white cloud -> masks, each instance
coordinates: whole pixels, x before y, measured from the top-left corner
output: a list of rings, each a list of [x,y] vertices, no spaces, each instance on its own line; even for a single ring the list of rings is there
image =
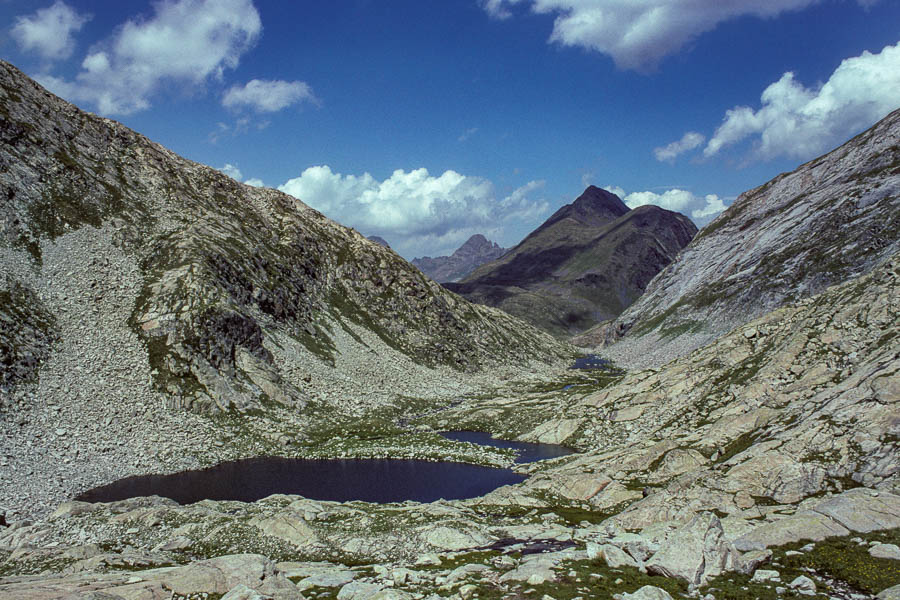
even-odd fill
[[[224,166],[218,169],[221,172],[238,181],[240,181],[243,176],[239,168],[227,162]]]
[[[762,107],[755,111],[748,106],[739,106],[727,111],[724,120],[703,150],[706,157],[714,156],[723,148],[752,137],[755,141],[755,158],[770,159],[781,155],[803,160],[817,156],[844,141],[853,134],[870,126],[900,105],[900,44],[886,47],[878,54],[866,52],[857,57],[845,59],[824,84],[809,88],[798,82],[790,71],[767,87],[761,95]]]
[[[260,112],[275,112],[302,101],[306,101],[314,103],[318,102],[310,87],[305,83],[300,81],[264,80],[253,79],[243,86],[234,85],[224,95],[222,103],[226,108],[236,109],[242,107],[248,107]]]
[[[458,142],[462,143],[466,141],[478,132],[480,128],[474,127],[468,129],[464,132],[458,137]]]
[[[72,82],[49,76],[39,78],[40,82],[53,91],[72,100],[95,103],[101,114],[127,114],[148,108],[152,97],[166,81],[196,86],[212,79],[221,79],[225,70],[236,68],[241,57],[255,42],[261,33],[261,20],[251,0],[165,0],[155,4],[153,17],[129,20],[120,27],[112,37],[99,45],[83,60],[81,71]]]
[[[546,213],[549,205],[542,199],[532,197],[544,182],[531,182],[502,198],[498,198],[492,183],[484,178],[468,176],[449,170],[438,176],[432,176],[424,167],[410,171],[398,170],[381,182],[368,173],[359,176],[334,173],[328,165],[307,168],[301,175],[288,181],[277,189],[294,196],[339,222],[370,235],[378,235],[391,240],[391,245],[406,257],[434,254],[436,247],[463,241],[472,233],[498,230],[505,224],[531,220]]]
[[[265,187],[264,182],[258,178],[249,178],[243,181],[243,175],[240,169],[236,166],[230,163],[226,163],[223,167],[216,169],[219,171],[238,181],[242,181],[247,185],[254,187]]]
[[[35,51],[47,60],[68,58],[74,50],[74,41],[71,35],[79,30],[91,19],[89,15],[80,14],[61,0],[57,0],[54,4],[49,7],[37,10],[33,15],[17,17],[10,33],[23,51]]]
[[[480,4],[487,13],[493,18],[501,20],[506,19],[512,16],[512,13],[506,8],[505,4],[510,4],[518,2],[520,0],[481,0]]]
[[[696,209],[691,212],[691,216],[697,221],[702,221],[709,222],[716,216],[727,208],[724,204],[721,198],[713,194],[705,195],[706,204],[704,207]]]
[[[661,162],[672,162],[680,155],[702,145],[706,138],[702,134],[695,132],[687,132],[680,140],[670,143],[663,147],[658,147],[654,149],[654,154],[657,160]]]
[[[726,208],[722,198],[714,194],[698,196],[689,191],[676,188],[659,193],[647,191],[627,193],[621,187],[608,185],[605,189],[619,196],[628,207],[632,209],[644,205],[655,205],[665,209],[689,215],[698,227],[702,227]]]
[[[578,46],[609,55],[621,69],[651,70],[663,58],[678,51],[698,35],[714,29],[719,23],[742,16],[773,17],[783,12],[802,9],[820,0],[485,0],[480,4],[490,16],[501,19],[511,17],[509,6],[523,2],[529,3],[534,13],[550,13],[556,16],[550,40],[568,46]],[[872,4],[872,0],[858,0],[864,6]]]

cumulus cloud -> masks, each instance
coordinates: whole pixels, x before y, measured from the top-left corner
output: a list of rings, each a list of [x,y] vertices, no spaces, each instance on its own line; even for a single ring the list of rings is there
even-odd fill
[[[309,85],[304,82],[298,81],[289,82],[280,80],[263,80],[253,79],[243,86],[235,85],[228,90],[223,97],[222,104],[227,108],[235,109],[243,107],[250,108],[258,112],[275,112],[297,103],[305,101],[314,103],[318,102]]]
[[[721,198],[713,194],[705,195],[706,205],[691,212],[691,216],[697,221],[702,221],[704,224],[710,221],[716,216],[727,208],[724,204]]]
[[[236,166],[230,163],[226,163],[224,166],[217,169],[219,171],[238,181],[242,181],[247,185],[255,187],[264,187],[265,185],[261,179],[257,178],[250,178],[243,180],[243,175],[240,169]]]
[[[681,139],[662,147],[658,147],[654,149],[654,154],[657,160],[661,162],[673,162],[680,155],[702,145],[706,138],[702,134],[695,132],[687,132]]]
[[[739,106],[727,111],[724,120],[704,149],[704,156],[715,156],[724,148],[750,138],[755,141],[755,158],[769,159],[779,156],[801,159],[812,158],[830,149],[857,132],[870,126],[900,105],[900,42],[875,54],[866,51],[862,55],[843,60],[825,84],[808,88],[796,80],[794,73],[788,72],[765,89],[761,97],[762,106],[757,110],[747,106]]]
[[[520,0],[481,0],[480,4],[487,14],[493,18],[501,20],[506,19],[512,16],[512,13],[507,9],[506,4],[512,4],[517,2]]]
[[[644,71],[654,68],[662,58],[678,51],[698,35],[714,29],[719,23],[742,16],[773,17],[783,12],[802,9],[820,0],[510,0],[485,0],[480,4],[490,16],[501,19],[511,17],[509,6],[522,3],[529,4],[533,13],[556,14],[551,40],[566,46],[578,46],[610,55],[619,68]],[[870,5],[873,0],[857,0],[863,5]]]
[[[78,31],[91,19],[89,15],[80,14],[61,0],[59,0],[49,7],[40,9],[31,15],[17,17],[10,33],[23,51],[32,51],[49,60],[69,58],[74,49],[73,33]]]
[[[239,168],[227,162],[224,166],[218,169],[221,172],[238,181],[240,181],[243,176]]]
[[[261,20],[251,0],[165,0],[155,4],[153,17],[129,20],[109,39],[97,46],[82,62],[81,69],[73,82],[49,76],[39,78],[40,82],[53,91],[72,100],[94,103],[102,114],[127,114],[148,108],[153,95],[167,82],[191,85],[199,85],[211,79],[221,79],[225,70],[236,68],[241,56],[255,43],[261,32]]]
[[[608,186],[604,189],[618,195],[628,207],[632,209],[644,205],[654,205],[690,216],[697,226],[701,227],[710,221],[726,208],[723,199],[714,194],[698,196],[689,191],[676,188],[659,193],[648,191],[626,193],[623,188],[616,186]]]
[[[449,170],[438,176],[432,176],[424,167],[410,171],[398,170],[381,182],[368,173],[358,176],[335,173],[328,165],[309,167],[299,176],[288,181],[277,189],[292,195],[341,223],[371,235],[378,235],[391,240],[392,246],[407,257],[435,254],[437,248],[460,241],[476,232],[497,231],[504,224],[533,219],[547,212],[548,204],[543,199],[534,197],[534,192],[542,187],[543,182],[531,182],[504,197],[498,197],[492,183],[484,178],[468,176]]]

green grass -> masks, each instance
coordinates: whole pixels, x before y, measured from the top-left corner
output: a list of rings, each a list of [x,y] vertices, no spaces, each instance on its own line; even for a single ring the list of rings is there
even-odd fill
[[[478,550],[471,552],[465,552],[456,554],[443,558],[440,565],[422,565],[414,567],[420,570],[436,570],[449,571],[468,564],[489,564],[491,560],[503,555],[500,551],[492,550]]]
[[[718,599],[750,600],[803,599],[826,599],[835,594],[828,584],[827,578],[850,586],[855,593],[876,594],[887,588],[900,584],[900,561],[874,558],[868,552],[870,541],[900,544],[900,529],[830,538],[815,543],[813,549],[789,556],[787,552],[798,551],[810,542],[804,541],[773,548],[773,555],[769,563],[760,567],[780,572],[780,583],[751,582],[751,576],[734,573],[727,573],[712,579],[701,590],[701,594],[711,593]],[[780,595],[776,593],[775,587],[786,587],[799,575],[805,575],[816,583],[818,593],[814,596],[805,596],[790,590]],[[851,538],[861,538],[864,543],[852,542]]]
[[[741,435],[726,445],[716,462],[723,463],[751,447],[760,435],[757,431],[751,431]]]
[[[831,538],[816,543],[814,549],[810,552],[792,556],[780,556],[780,562],[786,567],[800,570],[810,568],[847,583],[858,590],[871,594],[876,594],[887,588],[900,584],[900,561],[873,557],[868,552],[869,544],[862,545],[851,541],[851,537],[863,538],[864,542],[875,541],[900,545],[900,529],[884,531],[838,538]],[[798,543],[788,547],[781,548],[782,552],[789,549],[795,549],[804,544]]]
[[[681,580],[645,574],[635,568],[625,567],[615,569],[608,567],[603,560],[582,560],[580,561],[563,561],[556,571],[557,575],[555,580],[537,585],[530,585],[526,583],[510,582],[503,584],[479,582],[476,590],[479,600],[505,598],[519,600],[529,599],[538,600],[546,595],[558,600],[572,600],[579,597],[584,598],[612,599],[614,594],[632,593],[644,586],[649,585],[664,589],[676,599],[687,594],[687,584]]]
[[[829,596],[823,593],[818,593],[813,596],[803,595],[793,590],[787,589],[790,582],[797,576],[804,573],[780,570],[781,578],[779,582],[751,582],[752,576],[735,573],[729,573],[710,579],[705,587],[701,589],[702,594],[710,593],[718,600],[828,600]],[[779,587],[786,588],[784,592],[780,594],[775,590]],[[817,582],[817,592],[821,592],[821,587]],[[774,568],[769,565],[761,568]]]

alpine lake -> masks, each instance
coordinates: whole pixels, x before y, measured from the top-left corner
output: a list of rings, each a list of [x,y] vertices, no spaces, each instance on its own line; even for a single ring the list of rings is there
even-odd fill
[[[525,476],[508,469],[487,467],[457,462],[402,459],[296,459],[277,457],[262,457],[222,463],[213,467],[164,475],[144,475],[125,478],[83,493],[76,500],[88,502],[110,502],[136,497],[156,495],[169,498],[181,504],[188,504],[204,500],[231,500],[251,502],[276,494],[298,495],[312,499],[344,502],[359,501],[382,503],[407,501],[430,502],[440,499],[466,499],[481,496],[499,487],[524,481]],[[516,450],[516,463],[526,463],[570,454],[572,450],[560,445],[528,443],[494,439],[488,433],[468,431],[448,431],[440,434],[447,439]]]

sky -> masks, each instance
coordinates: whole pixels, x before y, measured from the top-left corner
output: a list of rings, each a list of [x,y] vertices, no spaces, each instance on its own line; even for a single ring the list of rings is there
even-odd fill
[[[900,0],[341,0],[290,2],[271,0],[53,0],[0,0],[0,56],[80,108],[113,118],[190,159],[216,168],[245,183],[279,188],[362,234],[383,236],[404,258],[447,255],[477,232],[509,248],[591,184],[616,192],[630,207],[652,203],[690,216],[699,227],[709,222],[741,193],[832,149],[900,106]]]

